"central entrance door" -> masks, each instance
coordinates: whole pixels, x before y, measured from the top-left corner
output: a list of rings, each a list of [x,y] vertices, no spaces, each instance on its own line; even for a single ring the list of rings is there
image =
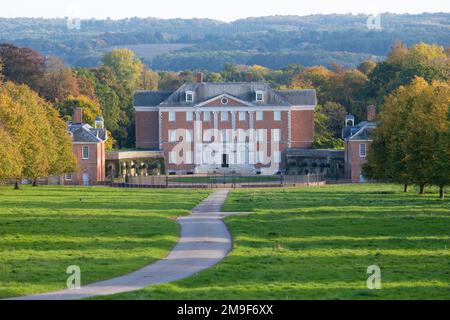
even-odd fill
[[[229,167],[228,154],[222,154],[222,168],[227,168]]]

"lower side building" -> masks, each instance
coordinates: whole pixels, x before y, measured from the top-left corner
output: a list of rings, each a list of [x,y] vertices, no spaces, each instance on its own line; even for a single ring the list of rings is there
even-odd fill
[[[373,130],[377,127],[376,116],[376,107],[372,105],[367,107],[367,121],[363,121],[355,125],[355,118],[351,115],[346,116],[345,125],[343,132],[343,137],[345,141],[345,166],[346,178],[352,182],[356,183],[359,182],[365,182],[368,180],[364,177],[363,170],[363,166],[367,161],[367,157],[372,141],[371,135]]]
[[[94,185],[101,181],[105,180],[106,173],[105,162],[106,158],[105,145],[107,138],[107,132],[104,126],[104,122],[102,117],[97,117],[95,121],[94,127],[82,122],[82,108],[77,108],[74,113],[73,120],[68,126],[68,131],[72,139],[72,146],[73,152],[76,158],[77,168],[76,172],[70,173],[66,173],[63,178],[63,184],[70,185]]]

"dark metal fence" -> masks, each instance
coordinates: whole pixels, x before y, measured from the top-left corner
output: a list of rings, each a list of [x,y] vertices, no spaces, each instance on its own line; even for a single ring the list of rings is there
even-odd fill
[[[99,185],[128,188],[252,188],[275,187],[292,187],[301,186],[320,185],[325,184],[325,180],[324,176],[319,174],[299,175],[273,175],[269,176],[261,175],[249,175],[210,174],[206,175],[186,175],[152,176],[147,176],[127,177],[123,182],[119,181],[102,181]]]

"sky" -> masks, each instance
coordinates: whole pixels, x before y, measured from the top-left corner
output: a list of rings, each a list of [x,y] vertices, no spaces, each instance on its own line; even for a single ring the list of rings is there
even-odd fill
[[[2,1],[0,9],[0,17],[43,17],[47,18],[60,17],[93,18],[103,19],[108,17],[115,19],[134,17],[179,18],[210,18],[229,22],[240,18],[275,15],[301,15],[339,13],[362,13],[371,14],[388,12],[395,13],[449,12],[450,12],[450,0],[444,0],[312,0],[37,0],[15,0],[13,1]]]

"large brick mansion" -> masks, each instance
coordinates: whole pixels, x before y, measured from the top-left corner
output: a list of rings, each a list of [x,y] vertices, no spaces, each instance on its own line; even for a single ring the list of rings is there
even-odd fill
[[[97,117],[93,127],[82,122],[82,110],[77,108],[68,128],[73,144],[73,151],[77,159],[77,171],[63,176],[63,184],[94,184],[116,177],[158,175],[162,173],[177,174],[211,173],[274,174],[281,172],[290,175],[305,175],[317,173],[338,179],[346,179],[352,182],[365,182],[362,170],[371,142],[371,131],[377,126],[375,106],[367,106],[367,120],[356,124],[352,114],[346,117],[342,138],[345,142],[345,150],[329,150],[311,149],[314,138],[314,123],[317,100],[315,90],[292,90],[282,91],[274,90],[265,83],[246,82],[220,83],[205,83],[200,76],[198,82],[185,84],[174,92],[140,91],[134,93],[134,106],[136,114],[136,145],[139,150],[115,151],[105,152],[106,130],[102,116]]]
[[[283,168],[285,150],[292,148],[310,148],[314,137],[314,115],[317,102],[315,90],[294,90],[280,91],[271,89],[267,84],[254,82],[226,83],[204,83],[201,74],[197,82],[185,84],[174,92],[148,91],[139,91],[134,94],[134,106],[136,114],[136,148],[164,151],[168,172],[177,174],[196,173],[205,173],[213,171],[232,171],[246,173],[274,174]]]

